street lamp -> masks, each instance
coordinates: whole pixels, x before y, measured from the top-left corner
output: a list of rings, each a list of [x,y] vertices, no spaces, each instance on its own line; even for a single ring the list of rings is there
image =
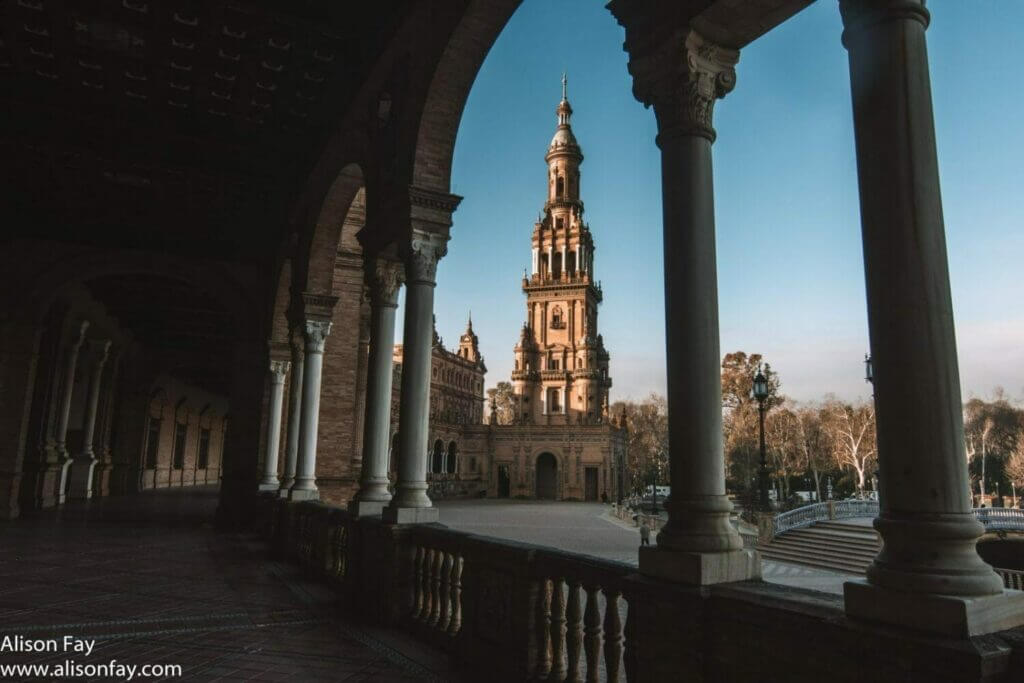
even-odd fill
[[[865,368],[865,381],[868,383],[873,384],[873,373],[872,360],[870,354],[865,354],[864,362]]]
[[[758,476],[760,503],[760,509],[765,512],[770,511],[771,507],[768,492],[768,473],[766,457],[765,432],[765,417],[766,409],[765,402],[769,395],[768,382],[759,364],[757,373],[754,378],[752,390],[753,397],[757,400],[759,409],[760,441],[760,462]]]

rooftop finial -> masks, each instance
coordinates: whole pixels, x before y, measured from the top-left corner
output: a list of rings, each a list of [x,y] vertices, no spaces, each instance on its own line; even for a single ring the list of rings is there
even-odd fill
[[[564,71],[561,79],[562,87],[562,100],[567,100],[567,76]]]

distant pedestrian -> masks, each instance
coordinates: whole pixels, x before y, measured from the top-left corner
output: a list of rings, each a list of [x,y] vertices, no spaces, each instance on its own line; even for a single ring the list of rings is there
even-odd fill
[[[640,528],[641,546],[645,546],[650,545],[650,530],[649,526],[645,522]]]

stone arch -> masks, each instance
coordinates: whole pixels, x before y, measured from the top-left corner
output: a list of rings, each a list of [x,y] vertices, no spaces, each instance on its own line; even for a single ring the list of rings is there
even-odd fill
[[[358,252],[362,252],[356,236],[365,224],[366,191],[363,169],[359,163],[349,163],[341,169],[321,202],[314,221],[307,234],[300,238],[299,254],[292,266],[293,281],[293,296],[305,292],[330,294],[334,291],[335,261],[339,248],[345,248]]]
[[[449,192],[451,170],[455,141],[464,106],[481,65],[489,51],[521,0],[475,0],[470,3],[453,32],[434,71],[418,125],[411,179],[414,186],[442,192]]]
[[[549,451],[543,451],[535,456],[535,498],[543,500],[556,500],[558,496],[558,490],[559,462],[557,456]]]

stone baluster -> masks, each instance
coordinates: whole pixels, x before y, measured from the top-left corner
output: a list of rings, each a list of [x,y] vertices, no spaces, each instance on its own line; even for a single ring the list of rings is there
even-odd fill
[[[423,606],[420,616],[420,620],[424,623],[429,623],[429,621],[433,606],[433,598],[431,590],[432,582],[431,573],[435,551],[429,548],[425,548],[422,577],[422,582],[420,587],[423,598]]]
[[[278,478],[278,460],[280,441],[284,387],[284,381],[290,365],[288,361],[271,360],[269,368],[269,386],[270,390],[268,412],[266,440],[264,456],[264,467],[263,478],[259,486],[260,491],[279,491],[280,485]]]
[[[424,585],[424,568],[427,561],[427,549],[422,546],[417,546],[415,551],[414,562],[413,593],[413,602],[411,615],[414,620],[420,620],[424,613],[425,604],[423,587]]]
[[[580,670],[580,657],[582,649],[583,633],[583,614],[581,602],[581,582],[575,579],[568,579],[567,584],[567,609],[566,614],[567,628],[566,639],[567,675],[566,680],[572,683],[581,683],[583,679]]]
[[[367,370],[367,387],[360,486],[349,509],[356,516],[379,515],[392,496],[388,490],[388,461],[390,441],[395,316],[400,288],[404,274],[401,263],[378,257],[367,261],[365,278],[369,293],[371,311],[369,356]]]
[[[601,617],[599,607],[599,598],[600,592],[599,587],[592,585],[584,585],[587,599],[584,615],[584,646],[586,658],[586,680],[590,683],[597,683],[599,679],[599,674],[602,645]]]
[[[608,683],[614,683],[618,681],[622,658],[623,646],[622,624],[620,619],[618,602],[621,592],[614,589],[604,588],[605,604],[605,613],[603,629],[604,635],[604,652],[606,679]]]
[[[1004,591],[1000,578],[979,557],[974,546],[984,530],[972,512],[964,450],[960,386],[943,219],[925,34],[930,17],[923,0],[840,0],[844,44],[848,51],[853,107],[879,456],[880,513],[875,523],[884,547],[867,571],[867,580],[845,584],[845,607],[848,615],[960,638],[1024,625],[1024,593]]]
[[[433,342],[433,306],[437,264],[446,252],[447,235],[432,233],[414,232],[406,256],[406,294],[400,405],[398,477],[393,498],[382,514],[385,521],[395,523],[421,523],[438,521],[438,513],[427,494],[426,482],[429,421],[429,399]]]
[[[451,578],[451,617],[447,631],[449,635],[454,637],[461,630],[462,620],[462,610],[461,597],[462,593],[461,582],[463,566],[463,558],[457,555],[453,559]]]
[[[279,492],[281,497],[287,497],[289,489],[294,486],[299,446],[299,437],[301,426],[302,393],[304,370],[304,344],[303,335],[300,329],[294,328],[289,335],[289,343],[291,351],[291,377],[289,391],[289,410],[285,460]]]
[[[651,45],[649,35],[636,35],[626,21],[629,68],[634,80],[634,95],[655,110],[659,132],[656,140],[661,152],[668,392],[671,498],[668,522],[659,534],[657,546],[641,547],[639,561],[641,573],[670,580],[700,585],[749,579],[760,575],[760,560],[755,552],[743,550],[741,538],[729,522],[730,502],[726,496],[722,429],[720,355],[717,285],[712,150],[715,133],[711,123],[714,103],[734,88],[738,51],[713,44],[690,28],[663,32],[670,37]],[[614,13],[622,12],[622,2],[611,6]]]
[[[563,588],[563,579],[556,576],[552,581],[551,614],[550,622],[551,652],[551,659],[552,663],[549,675],[549,679],[557,681],[563,680],[566,674],[565,653],[565,642],[567,629],[566,622],[566,597]]]
[[[92,497],[93,474],[97,460],[95,456],[94,440],[104,369],[111,345],[111,340],[90,340],[89,345],[92,362],[84,421],[82,450],[73,460],[69,490],[71,497],[75,499],[88,499]]]
[[[550,580],[543,579],[538,583],[536,620],[537,652],[537,664],[535,674],[536,679],[543,679],[547,677],[551,670],[552,663],[551,658],[551,633],[550,629],[551,611],[551,600],[552,596]]]
[[[442,609],[441,586],[441,574],[444,557],[444,553],[439,550],[434,550],[432,554],[432,562],[430,567],[431,593],[431,610],[428,617],[427,624],[432,627],[436,626],[440,618]]]
[[[443,556],[443,562],[441,568],[441,584],[440,588],[441,604],[440,615],[437,624],[438,630],[446,633],[451,617],[451,578],[453,563],[453,554],[444,551]]]
[[[330,332],[332,323],[323,319],[307,319],[304,326],[305,338],[305,356],[298,458],[295,482],[289,491],[289,498],[293,500],[316,500],[320,496],[316,484],[316,463],[323,357],[326,340]]]

